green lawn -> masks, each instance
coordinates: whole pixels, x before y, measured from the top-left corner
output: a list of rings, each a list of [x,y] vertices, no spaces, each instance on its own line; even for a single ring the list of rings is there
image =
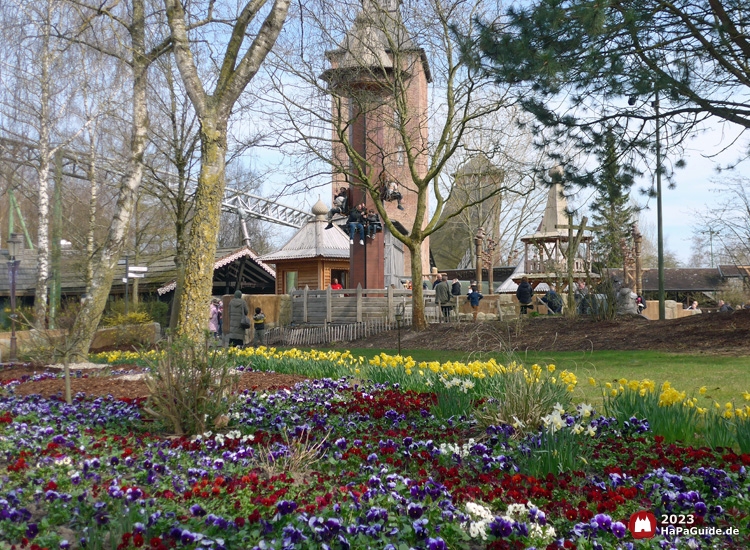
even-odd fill
[[[722,404],[728,401],[743,402],[742,393],[750,391],[750,357],[701,356],[642,351],[557,352],[507,354],[469,354],[462,352],[423,350],[402,350],[403,355],[411,355],[416,361],[438,361],[482,359],[493,357],[501,363],[506,363],[513,359],[524,364],[554,364],[560,369],[566,369],[575,372],[579,380],[576,396],[578,400],[597,404],[601,402],[601,388],[589,386],[588,380],[591,376],[601,383],[615,381],[621,378],[637,379],[650,378],[659,385],[667,380],[677,389],[698,395],[697,391],[702,385],[707,387],[705,396],[699,396],[701,406],[711,406],[715,400]],[[356,349],[350,351],[356,356],[361,355],[369,358],[381,352],[395,354],[396,350]]]

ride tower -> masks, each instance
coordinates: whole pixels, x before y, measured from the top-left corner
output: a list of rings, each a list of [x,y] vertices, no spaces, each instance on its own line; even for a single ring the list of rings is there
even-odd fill
[[[362,5],[351,28],[338,48],[326,53],[330,66],[321,77],[326,83],[332,99],[333,147],[334,164],[340,167],[332,175],[332,195],[336,194],[340,187],[348,187],[350,209],[364,202],[368,209],[376,207],[367,187],[378,189],[395,181],[401,200],[377,198],[398,230],[407,235],[416,220],[417,194],[412,177],[412,171],[422,178],[427,172],[427,91],[431,76],[424,49],[415,46],[403,22],[398,0],[362,0]],[[411,260],[408,250],[384,227],[373,239],[366,237],[361,246],[359,234],[354,235],[350,258],[350,288],[384,288],[391,285],[400,286],[400,281],[411,273]],[[429,273],[429,238],[422,245],[422,273]]]

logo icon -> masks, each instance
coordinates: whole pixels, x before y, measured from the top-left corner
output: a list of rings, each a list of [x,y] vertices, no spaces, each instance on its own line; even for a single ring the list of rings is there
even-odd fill
[[[656,518],[654,514],[648,511],[643,511],[643,510],[632,514],[629,520],[628,529],[631,533],[634,539],[653,538],[656,531]]]

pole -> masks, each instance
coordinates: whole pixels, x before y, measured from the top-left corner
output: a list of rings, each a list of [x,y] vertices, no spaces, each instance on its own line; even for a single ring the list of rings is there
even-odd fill
[[[662,202],[661,170],[662,166],[660,138],[659,98],[658,89],[656,89],[654,102],[656,129],[655,128],[656,148],[656,174],[657,196],[657,222],[658,282],[659,319],[663,321],[666,317],[665,304],[664,258],[663,217]]]
[[[125,257],[125,299],[124,297],[125,303],[125,315],[127,316],[129,313],[129,294],[128,290],[129,284],[129,259],[127,255]]]
[[[14,254],[8,263],[10,279],[10,290],[11,312],[11,332],[9,356],[9,361],[13,362],[17,360],[16,318],[16,275],[18,266],[20,261],[15,258]]]

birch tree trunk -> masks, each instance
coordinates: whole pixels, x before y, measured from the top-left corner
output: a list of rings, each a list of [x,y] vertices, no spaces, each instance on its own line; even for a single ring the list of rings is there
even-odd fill
[[[90,186],[89,203],[89,218],[86,245],[86,290],[85,295],[90,295],[91,291],[91,285],[94,275],[92,258],[93,259],[95,247],[95,238],[96,220],[99,196],[99,185],[97,181],[97,165],[95,137],[96,135],[96,124],[89,133],[89,155],[87,173],[87,177]]]
[[[193,56],[186,23],[187,17],[183,4],[178,0],[164,0],[172,37],[175,59],[186,90],[200,121],[201,151],[201,169],[197,186],[193,218],[186,250],[184,273],[184,285],[179,303],[177,333],[197,341],[205,335],[209,313],[208,306],[212,288],[214,258],[218,235],[221,204],[225,186],[225,170],[228,120],[236,101],[257,72],[279,35],[289,8],[290,0],[275,0],[252,42],[245,50],[244,44],[249,26],[267,0],[252,0],[244,4],[235,21],[223,57],[213,93],[206,93]]]
[[[37,246],[37,276],[34,303],[34,323],[37,329],[42,330],[46,328],[47,305],[47,286],[49,274],[49,187],[48,183],[52,153],[50,143],[51,128],[50,113],[50,82],[49,78],[50,70],[50,19],[51,15],[48,6],[44,23],[41,28],[42,36],[42,53],[40,63],[40,99],[39,124],[39,163],[37,171],[38,179],[38,223]]]
[[[72,336],[77,344],[72,355],[77,361],[85,358],[105,307],[110,292],[115,270],[127,235],[138,189],[142,180],[143,172],[143,156],[147,140],[148,121],[147,102],[147,73],[151,61],[145,52],[145,15],[144,0],[133,0],[133,18],[129,30],[131,38],[133,55],[130,63],[133,75],[132,119],[131,140],[128,164],[126,174],[120,185],[114,216],[100,252],[92,261],[93,274],[88,295],[84,299],[72,331]]]

